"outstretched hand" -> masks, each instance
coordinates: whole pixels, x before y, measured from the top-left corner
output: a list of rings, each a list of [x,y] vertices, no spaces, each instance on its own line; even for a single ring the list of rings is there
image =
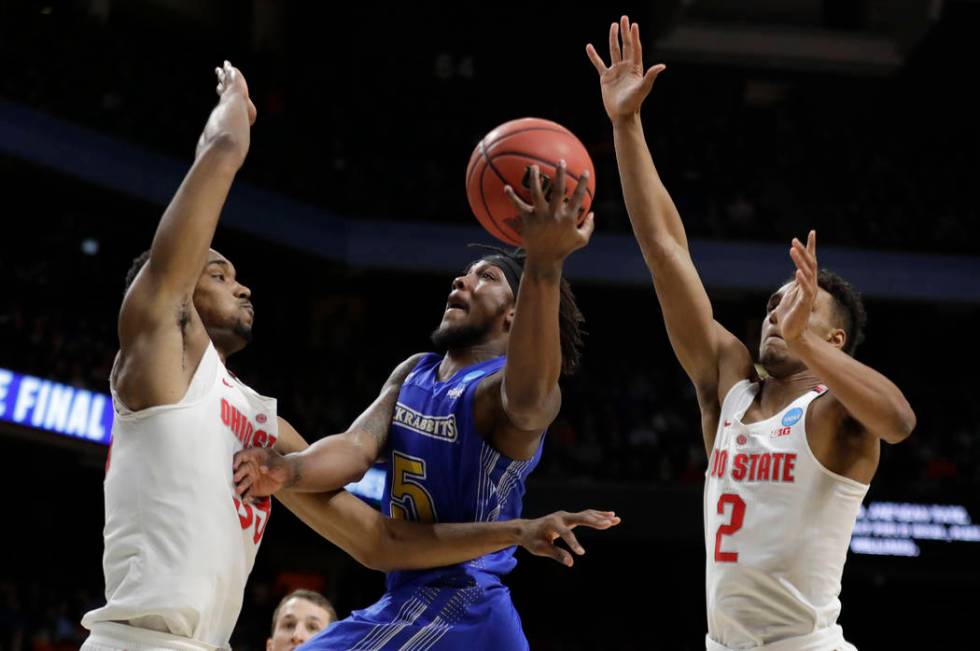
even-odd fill
[[[533,554],[538,556],[549,557],[570,568],[574,563],[573,556],[567,551],[554,544],[560,537],[576,555],[583,555],[585,551],[576,538],[572,530],[580,525],[595,529],[604,530],[620,524],[620,518],[612,512],[597,511],[592,509],[574,513],[560,511],[537,519],[526,521],[519,544]]]
[[[611,24],[609,34],[610,63],[608,67],[590,42],[586,47],[587,54],[600,76],[600,82],[604,107],[609,117],[614,123],[638,113],[643,102],[650,92],[658,75],[666,69],[665,64],[656,64],[644,72],[641,43],[638,23],[631,24],[628,17],[624,15],[619,22]]]
[[[807,327],[810,316],[814,309],[818,290],[817,278],[818,274],[818,267],[816,255],[816,233],[812,229],[808,235],[806,247],[796,237],[792,240],[790,255],[796,267],[794,281],[781,299],[776,309],[776,316],[782,335],[788,346],[801,337]]]
[[[216,91],[219,97],[223,98],[226,94],[235,93],[239,93],[246,99],[249,124],[254,124],[257,114],[256,108],[249,97],[248,85],[241,71],[232,65],[229,61],[225,60],[222,67],[216,67],[215,72],[218,82],[216,87]]]

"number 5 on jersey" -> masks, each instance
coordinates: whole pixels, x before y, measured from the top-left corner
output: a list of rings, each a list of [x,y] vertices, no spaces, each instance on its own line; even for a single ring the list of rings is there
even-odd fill
[[[434,501],[422,482],[427,478],[425,460],[394,451],[393,456],[391,495],[391,517],[401,519],[423,522],[436,522],[436,515]]]
[[[738,552],[721,550],[723,536],[730,536],[738,531],[743,525],[746,503],[735,493],[724,493],[719,498],[716,511],[719,515],[724,514],[726,504],[732,504],[731,516],[728,524],[719,525],[716,535],[714,558],[715,562],[738,562]]]

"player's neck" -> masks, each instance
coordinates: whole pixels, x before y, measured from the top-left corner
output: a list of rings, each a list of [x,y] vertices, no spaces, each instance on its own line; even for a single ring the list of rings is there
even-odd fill
[[[490,342],[448,351],[440,364],[438,374],[440,381],[445,381],[461,369],[505,354],[506,350],[496,342]]]
[[[808,369],[804,369],[795,373],[782,377],[769,376],[764,379],[760,396],[760,401],[762,409],[768,412],[777,409],[810,390],[820,382],[814,373]]]

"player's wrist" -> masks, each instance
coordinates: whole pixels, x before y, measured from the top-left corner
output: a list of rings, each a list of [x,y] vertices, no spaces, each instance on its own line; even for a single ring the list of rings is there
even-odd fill
[[[809,330],[804,330],[800,335],[794,338],[785,340],[788,348],[792,349],[796,353],[802,357],[811,351],[816,343],[818,342],[818,338]]]
[[[629,111],[631,112],[620,113],[610,117],[614,130],[625,130],[639,127],[641,123],[640,118],[640,113],[637,111]]]
[[[551,281],[556,282],[560,281],[565,256],[560,257],[553,255],[536,255],[528,251],[525,261],[522,276],[522,280],[526,279],[534,281]]]
[[[510,545],[519,545],[523,546],[526,542],[530,528],[530,520],[524,519],[513,519],[506,522],[506,526],[504,531],[506,542]]]

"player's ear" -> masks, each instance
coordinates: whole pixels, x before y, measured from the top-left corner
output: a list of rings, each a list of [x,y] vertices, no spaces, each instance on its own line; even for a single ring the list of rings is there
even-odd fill
[[[511,306],[507,311],[505,317],[504,326],[505,332],[509,332],[511,328],[516,310],[515,311],[515,306]]]
[[[831,330],[827,337],[827,341],[842,351],[847,343],[847,336],[845,331],[840,328],[836,328]]]

